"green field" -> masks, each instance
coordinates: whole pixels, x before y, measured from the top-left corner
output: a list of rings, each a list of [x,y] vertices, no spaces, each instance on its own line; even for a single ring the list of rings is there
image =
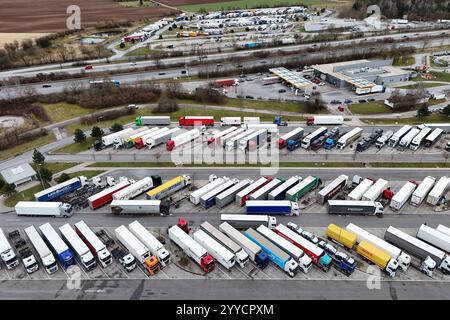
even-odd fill
[[[49,132],[48,134],[44,136],[28,142],[15,146],[9,149],[0,151],[0,160],[2,160],[10,158],[21,154],[34,148],[38,148],[45,145],[53,142],[57,140],[56,139],[53,133]]]
[[[317,0],[240,0],[236,1],[216,2],[200,4],[191,5],[179,6],[179,8],[186,11],[195,12],[199,11],[203,9],[207,11],[217,11],[235,9],[246,9],[260,7],[290,6],[303,4],[304,5],[315,6],[326,5],[329,1]]]
[[[71,104],[63,102],[52,104],[44,104],[42,105],[48,115],[51,119],[53,123],[55,123],[85,115],[93,111],[92,109],[83,108],[75,104]]]
[[[384,105],[382,101],[373,101],[375,102],[371,102],[352,104],[348,105],[349,110],[353,113],[358,114],[366,114],[364,115],[372,114],[392,113],[392,108],[388,107],[389,106]]]
[[[407,118],[396,118],[374,119],[361,119],[364,123],[371,124],[385,125],[392,124],[408,124],[413,125],[425,123],[448,123],[450,120],[450,118],[442,114],[434,113],[429,116],[422,118],[413,117]]]
[[[39,184],[37,185],[32,187],[21,192],[18,192],[12,196],[5,199],[4,204],[5,206],[10,207],[14,207],[17,203],[19,201],[34,201],[34,194],[42,190],[43,190],[42,186],[43,185]]]
[[[54,174],[65,170],[75,166],[79,164],[79,163],[59,162],[52,163],[48,163],[46,162],[44,166],[46,168],[52,172]],[[36,164],[32,163],[31,166],[37,171],[39,167]]]
[[[70,174],[69,175],[71,178],[79,176],[84,176],[88,178],[88,179],[101,174],[105,172],[106,171],[100,170],[84,170],[82,171],[81,171]]]
[[[441,83],[423,82],[423,87],[425,88],[429,88],[441,86],[446,85]],[[412,85],[408,85],[397,87],[395,88],[402,89],[417,89],[416,85],[414,84],[410,84]]]
[[[54,151],[56,153],[64,153],[73,154],[88,150],[92,145],[94,140],[92,137],[87,137],[86,141],[82,143],[73,143],[61,148]]]

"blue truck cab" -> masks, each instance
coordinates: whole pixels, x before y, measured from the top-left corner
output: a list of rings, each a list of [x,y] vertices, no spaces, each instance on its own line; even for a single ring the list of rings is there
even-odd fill
[[[302,139],[296,139],[298,140],[290,139],[287,142],[287,149],[290,151],[292,151],[298,148],[301,144]]]
[[[324,146],[323,144],[324,149],[330,150],[331,149],[335,146],[335,142],[333,138],[327,138],[325,141]]]
[[[322,270],[326,272],[330,270],[332,263],[332,259],[325,251],[322,256],[319,259],[318,267],[322,269]]]

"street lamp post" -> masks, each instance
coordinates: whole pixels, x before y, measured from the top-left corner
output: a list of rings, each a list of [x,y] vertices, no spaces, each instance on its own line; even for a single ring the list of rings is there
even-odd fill
[[[38,173],[42,187],[44,190],[45,188],[45,187],[43,183],[42,177],[40,172],[40,168],[42,165],[43,164],[38,164]]]

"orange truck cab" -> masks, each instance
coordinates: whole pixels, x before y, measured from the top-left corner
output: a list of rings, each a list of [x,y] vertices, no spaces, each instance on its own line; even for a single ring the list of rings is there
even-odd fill
[[[144,261],[144,266],[149,273],[150,275],[154,275],[160,271],[161,269],[161,265],[157,258],[153,255]]]

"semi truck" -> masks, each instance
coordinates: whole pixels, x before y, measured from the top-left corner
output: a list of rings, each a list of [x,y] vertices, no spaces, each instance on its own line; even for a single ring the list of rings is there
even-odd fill
[[[213,126],[214,124],[214,117],[212,116],[184,116],[179,118],[179,126]]]
[[[253,229],[249,227],[244,233],[248,238],[262,248],[268,256],[272,262],[285,272],[291,277],[294,277],[298,272],[299,267],[297,262],[292,258],[284,251],[267,239],[262,235]]]
[[[283,179],[274,178],[269,182],[251,194],[248,198],[248,200],[267,200],[269,192],[271,191],[278,186],[285,180]]]
[[[46,243],[51,249],[60,262],[64,269],[68,269],[72,265],[76,265],[75,259],[72,253],[66,244],[56,232],[52,226],[48,223],[40,226],[39,228],[42,234],[43,238]]]
[[[332,262],[330,257],[325,251],[303,237],[298,233],[282,224],[278,224],[274,230],[274,232],[281,236],[302,250],[305,254],[311,258],[313,264],[319,267],[322,271],[327,272],[331,267]]]
[[[233,132],[239,129],[237,128],[239,127],[233,126],[231,127],[221,131],[218,131],[212,134],[207,140],[208,145],[216,145],[214,146],[220,145],[220,141],[222,137],[224,137]]]
[[[298,203],[287,200],[248,200],[246,203],[246,214],[263,214],[280,215],[284,215],[299,216],[300,211],[299,208]]]
[[[373,201],[377,200],[382,193],[388,186],[388,181],[384,180],[385,179],[380,178],[366,191],[362,197],[363,202],[364,201]]]
[[[269,192],[268,196],[268,200],[281,200],[285,199],[286,193],[286,192],[303,179],[299,176],[293,176],[271,191]]]
[[[130,272],[136,268],[136,260],[131,253],[118,246],[116,242],[112,239],[104,229],[101,229],[95,233],[95,234],[111,253],[112,257],[121,264],[126,271]]]
[[[450,252],[450,236],[436,229],[430,227],[423,223],[419,228],[417,232],[416,237],[421,240],[432,245],[441,250],[448,253]]]
[[[124,133],[114,138],[113,143],[114,150],[115,149],[117,149],[126,145],[126,141],[132,136],[139,133],[144,131],[148,129],[148,127],[144,127],[146,126],[138,128],[130,132]]]
[[[402,151],[407,148],[408,148],[411,143],[415,137],[419,134],[421,130],[417,128],[413,128],[403,137],[401,139],[399,143],[398,144],[397,149]]]
[[[152,200],[161,200],[190,185],[191,185],[191,177],[188,175],[180,175],[164,183],[157,187],[152,189],[146,193],[147,199]]]
[[[149,177],[145,177],[137,182],[133,183],[122,189],[112,194],[112,200],[130,200],[153,188],[157,187],[161,185],[162,181],[160,176],[153,176]]]
[[[377,139],[381,137],[383,132],[383,130],[381,129],[377,129],[368,137],[363,138],[362,140],[357,143],[356,151],[358,152],[362,152],[366,150],[377,141]]]
[[[442,233],[448,235],[446,236],[450,236],[450,228],[447,227],[441,224],[439,224],[436,229],[437,230]]]
[[[286,192],[286,200],[289,200],[295,202],[299,201],[305,194],[313,190],[314,190],[320,186],[322,182],[320,178],[315,176],[308,176],[308,177],[304,179]]]
[[[84,243],[74,230],[68,223],[58,228],[62,237],[66,243],[76,255],[85,269],[88,270],[92,270],[96,266],[96,262],[93,255],[86,244]]]
[[[355,200],[353,201],[360,200],[361,200],[362,196],[369,190],[374,183],[373,179],[369,178],[366,178],[360,183],[349,193],[348,198],[350,200]]]
[[[146,141],[165,132],[169,131],[169,128],[167,127],[159,128],[155,127],[156,130],[153,131],[147,134],[141,136],[135,140],[135,144],[134,145],[136,149],[141,149],[145,147],[146,145]]]
[[[30,242],[33,247],[37,253],[39,257],[44,268],[48,274],[52,274],[59,270],[56,260],[54,256],[48,247],[43,240],[34,226],[31,226],[24,229],[24,231]]]
[[[326,138],[323,144],[323,148],[327,150],[331,150],[335,145],[337,141],[341,137],[346,133],[342,134],[340,133],[340,129],[337,127],[335,127],[327,133]]]
[[[150,128],[146,126],[144,126],[141,128],[143,129],[138,132],[131,135],[122,141],[120,146],[124,148],[132,148],[134,145],[137,139],[138,139],[145,135],[153,132],[159,129],[157,128]]]
[[[268,134],[267,129],[261,129],[257,131],[256,131],[240,140],[239,143],[238,148],[242,151],[250,151],[255,150],[260,147],[265,143],[266,143]]]
[[[426,198],[435,183],[436,179],[435,178],[431,176],[427,176],[419,185],[416,190],[412,194],[410,203],[414,206],[418,206],[422,204],[422,203]]]
[[[166,141],[166,150],[168,151],[172,151],[172,150],[185,144],[195,140],[196,139],[200,136],[200,131],[197,129],[193,129],[191,130],[183,133],[171,138],[170,139]]]
[[[286,144],[289,151],[293,151],[298,148],[302,145],[302,141],[304,140],[303,136],[301,137],[288,139]]]
[[[148,137],[145,141],[145,145],[149,148],[147,149],[151,149],[161,144],[165,143],[170,139],[176,136],[181,130],[179,127],[175,127],[168,130],[166,130],[149,138]]]
[[[237,148],[237,146],[239,142],[240,141],[247,136],[252,135],[254,131],[253,129],[250,129],[246,130],[237,135],[230,137],[225,143],[225,147],[227,151],[231,151]]]
[[[133,128],[128,128],[103,136],[101,142],[103,147],[107,147],[113,145],[114,141],[114,139],[123,136],[121,135],[131,134],[129,133],[133,132]]]
[[[216,196],[223,192],[235,185],[240,180],[234,179],[227,181],[216,188],[212,190],[200,197],[200,203],[206,210],[216,204]]]
[[[225,248],[229,251],[234,254],[235,258],[235,262],[237,262],[243,269],[247,263],[249,259],[249,255],[235,242],[209,223],[210,222],[205,221],[200,225],[200,229],[206,233],[207,235],[211,237],[218,242]]]
[[[307,126],[316,125],[339,125],[343,124],[344,120],[343,116],[339,116],[332,115],[328,116],[308,116],[306,122]]]
[[[138,126],[150,125],[153,126],[166,126],[171,124],[171,121],[170,116],[137,116],[135,119],[135,125]]]
[[[426,203],[432,206],[433,206],[437,205],[441,198],[446,192],[449,188],[450,180],[448,177],[443,176],[437,182],[429,193],[427,197]]]
[[[390,206],[393,210],[398,211],[403,207],[410,198],[416,189],[417,187],[417,183],[413,181],[407,181],[402,187],[392,198],[390,204]]]
[[[125,188],[130,185],[130,181],[126,180],[124,180],[110,187],[105,189],[100,192],[88,197],[88,202],[91,209],[94,210],[112,201],[113,199],[113,194],[120,190],[124,189]]]
[[[112,263],[112,256],[108,249],[107,249],[105,245],[96,235],[86,223],[82,220],[75,224],[75,230],[78,235],[81,239],[89,248],[92,254],[95,256],[102,267],[105,268]]]
[[[226,148],[226,143],[232,139],[234,137],[241,134],[245,131],[245,128],[241,128],[243,127],[239,128],[225,135],[220,137],[219,141],[217,141],[217,145],[223,147],[221,148]]]
[[[252,183],[247,187],[236,194],[236,201],[239,206],[244,206],[249,196],[254,192],[261,188],[272,180],[272,178],[270,177],[261,177],[261,178],[257,180]]]
[[[425,139],[425,147],[430,147],[437,143],[441,138],[443,136],[444,130],[443,130],[440,128],[435,128]]]
[[[191,202],[195,205],[198,205],[202,196],[215,189],[226,182],[230,179],[226,177],[219,177],[213,181],[194,191],[190,194],[189,198]]]
[[[257,227],[260,225],[264,225],[272,229],[276,226],[276,218],[271,216],[265,215],[257,215],[235,214],[221,214],[221,222],[226,222],[232,226],[237,229],[243,229],[251,227]]]
[[[170,202],[163,200],[113,200],[110,205],[111,209],[111,213],[117,215],[170,215]]]
[[[42,202],[46,202],[54,200],[61,196],[79,189],[88,183],[88,179],[84,176],[79,176],[66,181],[41,191],[34,194],[36,201]]]
[[[355,128],[345,134],[337,141],[336,146],[337,148],[341,150],[345,148],[345,147],[358,139],[361,135],[363,131],[363,129],[359,127]]]
[[[216,260],[224,267],[229,270],[234,266],[235,262],[235,255],[221,244],[212,237],[202,230],[198,230],[193,233],[193,239],[206,249],[212,256]]]
[[[11,242],[13,247],[17,250],[18,254],[27,273],[31,274],[35,272],[40,268],[30,248],[27,240],[22,238],[20,234],[19,230],[15,230],[7,234]]]
[[[160,271],[161,267],[160,263],[156,257],[150,254],[149,250],[137,237],[132,234],[130,230],[123,225],[115,229],[115,233],[116,237],[121,244],[132,254],[137,261],[143,265],[150,275],[153,275]]]
[[[347,185],[348,177],[349,176],[344,175],[340,175],[321,190],[318,193],[319,197],[318,202],[323,205],[324,204],[329,200],[331,199]]]
[[[390,226],[386,231],[384,235],[385,240],[404,250],[410,254],[420,259],[421,263],[419,267],[420,271],[429,276],[432,277],[433,271],[436,267],[445,273],[450,273],[450,259],[446,253],[428,244],[423,241],[412,236],[396,228]]]
[[[367,241],[363,240],[357,245],[357,253],[366,259],[375,264],[382,270],[386,272],[391,278],[394,278],[398,269],[398,262],[394,259],[392,259],[390,255],[376,246]]]
[[[268,265],[269,259],[267,255],[262,249],[262,248],[248,238],[242,233],[237,230],[227,222],[224,222],[219,225],[219,230],[228,236],[232,241],[236,242],[237,245],[241,246],[250,259],[256,264],[258,268],[263,269]],[[237,261],[239,262],[239,258]]]
[[[272,243],[277,246],[289,255],[290,255],[292,259],[297,262],[298,266],[304,273],[308,272],[312,264],[312,259],[308,256],[302,250],[286,239],[268,228],[262,225],[255,230],[259,233]]]
[[[176,225],[173,226],[168,229],[169,239],[177,245],[192,259],[196,262],[205,273],[211,272],[214,268],[214,260],[212,256],[207,252],[207,250],[196,241],[180,228]]]
[[[387,130],[389,131],[384,132],[384,134],[376,140],[375,145],[378,149],[379,149],[383,148],[387,143],[388,145],[389,140],[392,138],[393,134],[394,134],[392,130]]]
[[[151,254],[157,258],[161,265],[163,267],[167,266],[171,261],[171,256],[168,250],[166,250],[162,243],[149,231],[138,221],[136,220],[128,225],[129,230],[133,233],[136,238],[142,242],[144,246],[150,250]]]
[[[72,216],[73,212],[73,208],[70,204],[61,202],[45,202],[23,201],[19,201],[15,206],[15,211],[18,216],[40,216],[63,217],[68,217]]]
[[[305,149],[308,149],[313,141],[323,136],[328,132],[327,127],[321,126],[323,127],[321,127],[309,134],[303,139],[301,143],[301,147]]]
[[[239,126],[242,124],[241,117],[221,117],[220,122],[220,126]]]
[[[279,149],[283,149],[287,144],[287,142],[290,138],[291,139],[297,140],[302,138],[304,133],[304,129],[300,127],[299,127],[281,136],[278,141],[278,145]]]
[[[216,196],[215,201],[216,205],[220,208],[222,208],[231,203],[235,201],[236,194],[238,193],[248,186],[253,182],[253,180],[247,179],[239,182],[234,185],[230,188],[224,191]]]
[[[416,135],[412,141],[409,146],[410,149],[414,151],[418,150],[420,146],[424,143],[425,138],[428,136],[432,129],[427,127],[426,127],[422,129],[419,134]]]
[[[326,231],[326,235],[328,239],[333,241],[349,249],[353,249],[355,245],[357,240],[357,236],[353,233],[349,231],[334,224],[330,224],[327,228]]]
[[[412,128],[413,127],[409,125],[405,125],[394,133],[390,139],[389,138],[388,145],[391,147],[396,147],[397,145],[400,141]]]
[[[357,242],[360,243],[364,240],[377,247],[381,250],[389,254],[391,258],[397,261],[400,269],[406,272],[411,262],[411,257],[400,249],[380,238],[374,235],[352,223],[350,223],[346,226],[346,230],[357,236]]]
[[[373,201],[349,200],[328,200],[328,214],[347,215],[375,215],[379,216],[383,214],[384,209],[382,203]]]

